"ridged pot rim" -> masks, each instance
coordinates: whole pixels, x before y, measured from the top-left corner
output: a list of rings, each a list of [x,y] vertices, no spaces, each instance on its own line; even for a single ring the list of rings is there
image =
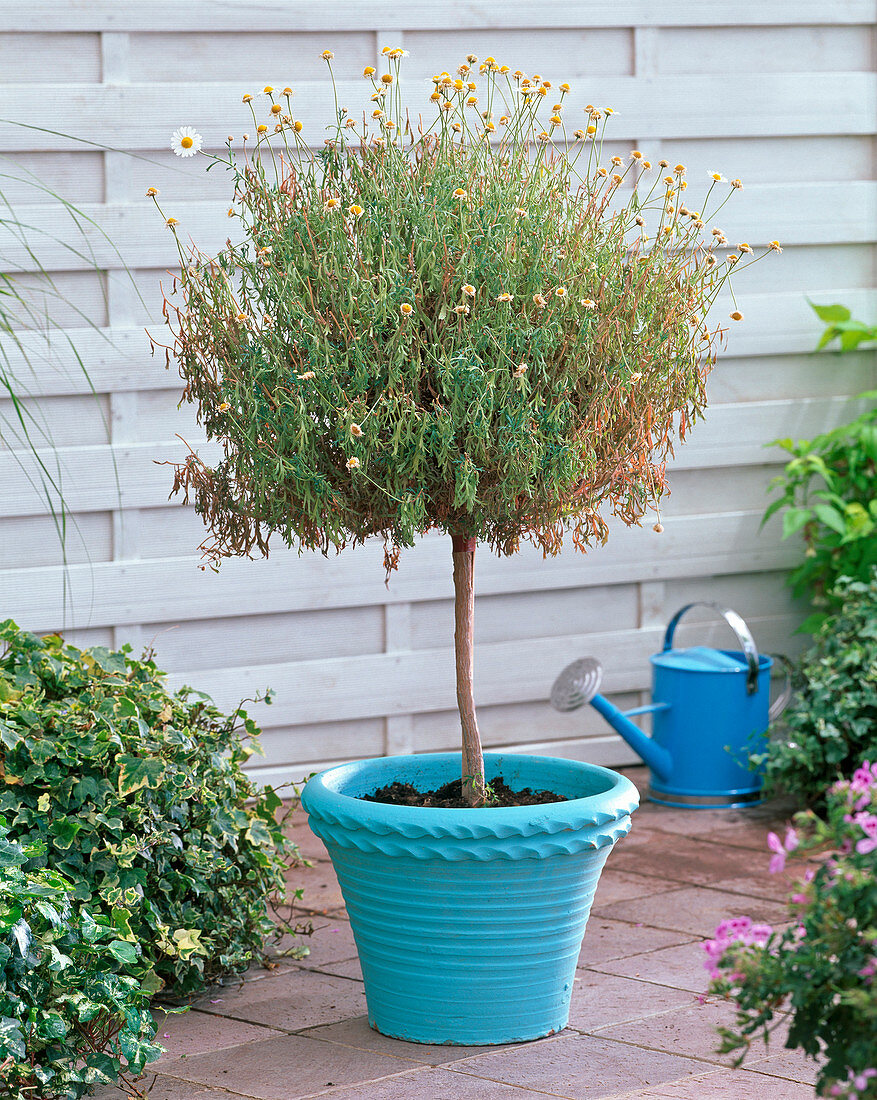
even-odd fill
[[[460,753],[431,753],[372,758],[332,767],[311,778],[302,792],[301,803],[308,814],[322,820],[378,833],[398,833],[410,838],[418,836],[480,837],[549,834],[606,826],[629,817],[639,804],[638,790],[626,776],[601,766],[563,758],[512,753],[484,753],[487,781],[509,767],[533,773],[533,778],[524,778],[524,785],[548,787],[561,773],[568,788],[580,782],[585,787],[599,786],[596,791],[561,802],[517,807],[488,807],[457,809],[399,806],[370,802],[358,796],[395,779],[404,782],[413,770],[422,773],[424,769],[446,773],[438,779],[446,783],[460,774]],[[540,772],[547,777],[543,780],[536,778]],[[344,792],[353,786],[355,794]]]

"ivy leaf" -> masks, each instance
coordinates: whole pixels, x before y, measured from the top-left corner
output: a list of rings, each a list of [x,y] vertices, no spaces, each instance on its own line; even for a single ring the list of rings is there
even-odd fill
[[[124,965],[129,966],[133,965],[137,962],[138,954],[137,947],[132,943],[122,940],[117,939],[110,942],[107,946],[107,948],[114,958]]]
[[[0,836],[0,869],[20,866],[27,862],[27,858],[20,845],[12,843]]]
[[[142,788],[148,788],[155,789],[159,786],[164,776],[166,768],[164,762],[158,757],[140,757],[123,754],[116,756],[116,762],[120,768],[118,784],[118,789],[121,796],[128,795]]]
[[[246,839],[258,846],[266,846],[272,844],[272,838],[269,830],[264,821],[258,818],[254,818],[251,823],[245,834]]]
[[[22,918],[16,922],[11,931],[12,936],[17,946],[22,957],[26,957],[32,941],[32,934],[31,929],[26,920]]]
[[[69,849],[75,841],[77,835],[83,827],[84,822],[69,818],[62,818],[51,826],[51,834],[56,848],[63,850]]]
[[[49,1012],[42,1015],[40,1021],[38,1030],[41,1038],[51,1040],[64,1038],[69,1030],[68,1026],[63,1017],[58,1012]]]
[[[193,955],[208,955],[205,946],[199,941],[203,930],[197,929],[176,929],[173,934],[173,939],[179,956],[183,959],[189,958]]]
[[[26,1051],[24,1037],[19,1021],[10,1017],[3,1017],[0,1021],[0,1057],[6,1058],[10,1057],[23,1060],[26,1056]]]

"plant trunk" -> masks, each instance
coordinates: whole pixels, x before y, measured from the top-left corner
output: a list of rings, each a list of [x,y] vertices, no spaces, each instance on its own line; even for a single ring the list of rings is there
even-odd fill
[[[476,539],[452,534],[454,587],[455,591],[455,649],[457,698],[462,728],[462,775],[463,797],[472,806],[482,805],[485,800],[485,785],[483,755],[475,708],[473,686],[474,650],[474,556]]]

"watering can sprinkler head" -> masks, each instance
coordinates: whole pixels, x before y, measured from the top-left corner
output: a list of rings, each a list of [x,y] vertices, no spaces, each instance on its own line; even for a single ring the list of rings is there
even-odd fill
[[[575,661],[564,668],[555,681],[550,694],[550,702],[553,708],[560,712],[569,712],[591,702],[598,693],[603,674],[602,666],[598,660],[592,657],[587,657]]]

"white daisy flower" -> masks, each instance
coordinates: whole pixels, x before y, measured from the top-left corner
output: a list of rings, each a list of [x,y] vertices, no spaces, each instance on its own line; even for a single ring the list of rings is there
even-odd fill
[[[201,150],[203,137],[190,126],[182,126],[172,134],[172,149],[175,154],[182,157],[188,157],[193,156]]]

